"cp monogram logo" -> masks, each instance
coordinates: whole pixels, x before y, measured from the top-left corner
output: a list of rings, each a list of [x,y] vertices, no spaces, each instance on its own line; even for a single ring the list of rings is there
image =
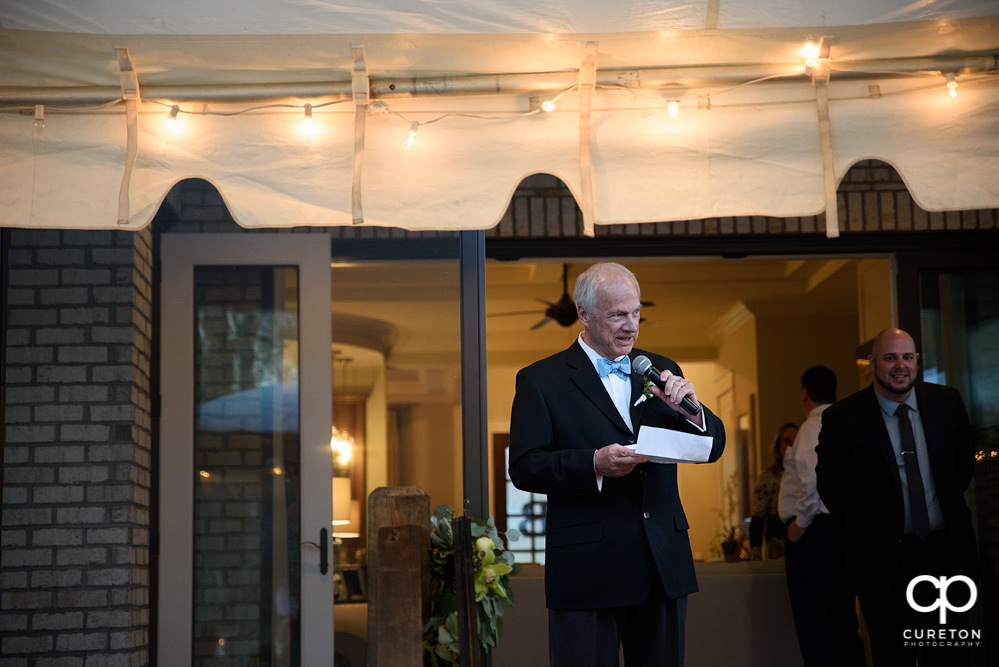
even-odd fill
[[[944,576],[938,578],[927,575],[921,575],[912,579],[907,587],[906,594],[907,601],[911,608],[919,612],[930,612],[939,608],[939,619],[941,624],[945,624],[947,610],[960,613],[969,610],[977,600],[977,589],[973,581],[966,576],[960,575],[949,578]],[[913,596],[914,590],[918,583],[926,581],[930,583],[940,591],[939,597],[932,604],[925,606],[917,604]],[[957,607],[950,604],[947,592],[950,585],[956,581],[964,583],[970,591],[969,599],[965,605]]]

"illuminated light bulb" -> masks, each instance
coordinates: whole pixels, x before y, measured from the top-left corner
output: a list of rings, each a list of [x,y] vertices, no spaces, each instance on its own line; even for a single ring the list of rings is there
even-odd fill
[[[304,105],[304,113],[302,127],[303,132],[311,136],[313,135],[315,130],[313,122],[312,106],[309,102]]]
[[[549,100],[545,100],[541,105],[541,109],[546,112],[551,112],[555,109],[555,105],[553,101]]]
[[[409,128],[408,133],[408,137],[406,143],[406,148],[409,149],[414,145],[419,126],[419,121],[412,121]]]
[[[179,106],[175,104],[171,106],[168,116],[168,127],[171,132],[179,132],[181,124],[178,118],[179,110]]]
[[[331,448],[336,457],[337,462],[345,466],[351,459],[353,444],[352,438],[335,427],[332,427]]]
[[[956,82],[954,73],[947,73],[946,77],[948,92],[952,100],[957,100],[957,91],[958,83]]]
[[[669,115],[674,118],[678,117],[679,109],[679,103],[676,101],[670,101],[667,106]]]
[[[817,61],[820,51],[820,46],[812,42],[808,42],[800,52],[805,59],[805,67],[812,68],[817,65]]]
[[[34,127],[40,131],[45,129],[45,124],[44,105],[35,105],[34,116]]]

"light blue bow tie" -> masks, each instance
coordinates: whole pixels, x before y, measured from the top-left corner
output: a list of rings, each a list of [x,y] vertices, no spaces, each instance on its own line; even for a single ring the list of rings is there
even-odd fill
[[[610,361],[602,357],[597,358],[598,366],[598,370],[600,377],[604,377],[613,372],[626,381],[631,371],[630,360],[627,356],[619,361]]]

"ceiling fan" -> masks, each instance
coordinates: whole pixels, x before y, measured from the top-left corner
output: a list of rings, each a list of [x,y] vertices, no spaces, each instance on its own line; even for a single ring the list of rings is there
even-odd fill
[[[575,304],[568,290],[568,264],[563,264],[562,280],[563,292],[559,299],[553,302],[541,299],[536,300],[549,306],[543,310],[535,310],[504,313],[497,313],[491,316],[511,316],[533,314],[542,314],[545,316],[528,330],[535,330],[553,321],[557,322],[561,327],[568,327],[577,321],[578,317]],[[653,302],[641,301],[642,306],[653,306]]]

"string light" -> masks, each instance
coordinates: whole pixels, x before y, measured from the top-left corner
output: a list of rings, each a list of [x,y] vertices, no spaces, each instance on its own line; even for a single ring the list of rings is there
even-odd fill
[[[541,110],[547,113],[549,113],[555,110],[556,104],[563,96],[577,89],[579,84],[574,84],[558,94],[552,99],[543,101],[540,106]]]
[[[40,131],[45,129],[45,124],[44,105],[35,105],[34,110],[34,127]]]
[[[314,129],[312,108],[312,104],[306,103],[304,106],[304,113],[302,127],[303,132],[311,136],[314,134]]]
[[[811,42],[807,42],[800,52],[805,59],[804,62],[806,68],[810,69],[815,67],[818,63],[818,59],[820,52],[820,45]]]
[[[443,112],[438,117],[422,121],[411,121],[400,113],[393,110],[383,100],[374,100],[370,105],[370,113],[394,115],[405,121],[409,126],[405,143],[407,149],[414,147],[420,126],[453,117],[492,119],[535,115],[540,111],[548,113],[553,112],[559,100],[567,94],[577,90],[578,85],[571,85],[551,98],[540,102],[540,95],[529,97],[530,110],[522,113],[506,114],[499,113]],[[338,99],[316,104],[265,104],[232,111],[209,110],[207,104],[200,110],[185,111],[186,114],[221,116],[233,116],[281,107],[303,110],[302,130],[306,133],[313,133],[319,128],[312,122],[314,109],[343,103],[350,100]],[[803,58],[805,67],[811,70],[820,67],[828,69],[829,56],[828,49],[830,38],[823,37],[819,42],[808,42],[799,51]],[[774,79],[797,77],[801,74],[788,72],[769,75],[746,81],[726,89],[697,95],[697,110],[707,110],[713,108],[713,98],[735,90]],[[633,95],[665,102],[670,118],[678,118],[681,104],[692,104],[694,100],[664,99],[661,94],[643,95],[633,88],[620,85],[598,85],[597,88],[623,89]],[[166,102],[156,102],[169,108],[168,117],[171,131],[179,131],[184,129],[179,118],[180,106]],[[953,100],[957,99],[957,73],[938,72],[934,76],[944,75],[949,95]],[[44,105],[35,105],[35,128],[44,129]],[[869,86],[871,99],[882,97],[879,86]],[[815,77],[814,72],[808,71],[808,75]]]
[[[411,148],[414,144],[419,127],[419,121],[412,121],[409,128],[408,133],[408,137],[406,143],[406,147],[407,149]]]
[[[174,104],[170,108],[168,116],[168,128],[173,132],[178,132],[180,128],[180,123],[178,119],[179,109],[179,105]]]
[[[957,97],[957,90],[958,84],[955,78],[955,73],[946,73],[946,86],[951,99],[956,101]]]

